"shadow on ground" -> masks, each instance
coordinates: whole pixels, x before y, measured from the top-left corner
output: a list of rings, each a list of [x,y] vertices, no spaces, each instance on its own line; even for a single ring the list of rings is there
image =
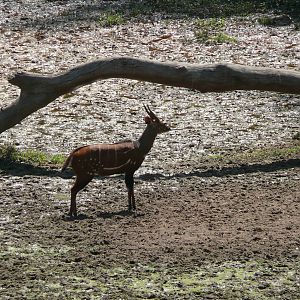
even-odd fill
[[[245,164],[229,166],[208,166],[201,169],[196,167],[193,171],[185,173],[181,172],[170,175],[166,175],[161,173],[149,174],[143,174],[135,178],[143,180],[167,180],[175,178],[200,177],[223,177],[228,176],[262,172],[272,172],[299,167],[300,167],[300,159],[288,159],[278,161],[263,163],[249,164]],[[16,162],[0,159],[0,173],[15,176],[25,176],[29,175],[36,176],[59,177],[66,179],[70,179],[74,174],[71,170],[67,170],[62,173],[60,170],[36,166],[24,163]]]
[[[167,16],[170,19],[178,19],[185,16],[205,18],[212,17],[227,17],[245,15],[253,13],[265,13],[288,14],[296,22],[299,18],[299,6],[296,0],[278,1],[274,0],[264,1],[245,1],[237,0],[225,2],[221,0],[205,1],[197,1],[187,0],[177,1],[173,0],[155,1],[135,1],[131,0],[111,1],[97,1],[90,4],[84,1],[80,2],[68,1],[56,1],[41,3],[37,7],[35,2],[29,2],[21,8],[21,17],[8,18],[7,25],[20,28],[34,28],[54,30],[58,27],[74,27],[85,24],[86,26],[95,21],[97,22],[103,15],[120,14],[127,20],[142,19],[152,19],[155,13]]]

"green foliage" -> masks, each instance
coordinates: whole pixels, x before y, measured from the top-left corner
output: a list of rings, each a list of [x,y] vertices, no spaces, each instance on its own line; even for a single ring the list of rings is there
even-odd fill
[[[61,154],[56,154],[52,155],[41,151],[31,149],[23,150],[19,150],[15,147],[11,145],[8,145],[0,147],[0,159],[2,159],[14,162],[21,162],[36,165],[45,165],[49,164],[54,165],[58,165],[56,166],[63,164],[64,160],[65,160],[65,156]]]
[[[258,20],[258,23],[262,25],[267,26],[273,25],[273,21],[271,17],[267,16],[262,16],[264,17],[260,17]]]
[[[48,161],[51,163],[49,164],[55,165],[59,165],[63,164],[66,158],[64,155],[60,154],[56,154],[48,156]]]
[[[241,152],[231,151],[222,154],[218,153],[214,153],[207,156],[207,161],[217,161],[221,163],[228,162],[241,164],[240,163],[246,164],[259,162],[272,160],[276,161],[276,160],[296,158],[300,156],[300,144],[296,141],[293,145],[288,146],[269,148],[255,149]]]
[[[212,43],[213,42],[220,43],[237,43],[237,39],[234,37],[226,34],[222,32],[219,33],[211,38]]]
[[[196,20],[195,25],[196,28],[194,32],[196,38],[199,42],[210,43],[233,43],[237,42],[236,38],[230,36],[224,33],[223,30],[225,26],[225,22],[223,18],[219,19],[215,18],[212,18],[208,19],[200,19]]]
[[[195,23],[195,26],[198,28],[202,28],[203,30],[212,31],[220,31],[224,29],[225,25],[225,20],[222,18],[216,19],[218,18],[210,18],[208,19],[197,19]]]
[[[8,145],[0,147],[0,158],[3,159],[10,160],[14,160],[16,151],[16,148],[14,146],[10,145]]]
[[[111,27],[117,25],[121,25],[125,23],[125,20],[122,14],[118,12],[107,12],[99,18],[98,23],[103,27]]]
[[[236,157],[238,159],[245,160],[250,161],[248,160],[255,161],[260,161],[266,159],[284,159],[295,156],[300,155],[300,145],[293,145],[295,146],[281,148],[277,147],[275,148],[257,149],[250,152],[250,151],[237,154]]]
[[[293,145],[281,147],[275,147],[258,149],[254,149],[250,151],[237,152],[235,151],[229,152],[222,154],[212,154],[208,156],[208,160],[209,159],[221,162],[229,161],[235,163],[249,163],[260,162],[266,160],[275,160],[295,158],[299,157],[300,153],[300,144],[296,141]]]

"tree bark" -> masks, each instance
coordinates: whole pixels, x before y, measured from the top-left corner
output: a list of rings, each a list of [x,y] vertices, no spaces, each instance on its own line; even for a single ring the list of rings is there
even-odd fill
[[[103,59],[79,66],[59,75],[51,76],[38,76],[34,74],[24,73],[17,73],[9,79],[10,83],[17,86],[22,90],[17,100],[5,108],[1,108],[0,115],[0,133],[10,128],[25,118],[32,113],[45,106],[60,96],[73,90],[77,87],[91,83],[97,80],[102,80],[110,78],[125,78],[152,82],[171,86],[182,87],[198,90],[203,93],[208,92],[221,92],[237,90],[251,90],[272,91],[286,93],[300,94],[300,72],[288,70],[281,70],[269,68],[250,67],[234,64],[216,64],[204,65],[179,63],[161,62],[124,57],[114,57],[116,58]]]

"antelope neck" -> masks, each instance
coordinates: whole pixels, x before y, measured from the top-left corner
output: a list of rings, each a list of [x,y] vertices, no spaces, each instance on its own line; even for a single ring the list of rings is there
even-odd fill
[[[142,153],[147,154],[151,149],[153,145],[155,139],[157,135],[157,133],[155,129],[149,125],[147,125],[147,126],[140,138],[138,139],[139,149]]]

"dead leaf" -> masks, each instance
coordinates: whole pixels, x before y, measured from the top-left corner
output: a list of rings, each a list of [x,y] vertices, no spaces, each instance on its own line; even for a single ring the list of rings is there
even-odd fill
[[[149,43],[156,42],[158,42],[162,40],[171,38],[172,36],[172,34],[164,34],[166,35],[162,35],[159,37],[150,41]]]

